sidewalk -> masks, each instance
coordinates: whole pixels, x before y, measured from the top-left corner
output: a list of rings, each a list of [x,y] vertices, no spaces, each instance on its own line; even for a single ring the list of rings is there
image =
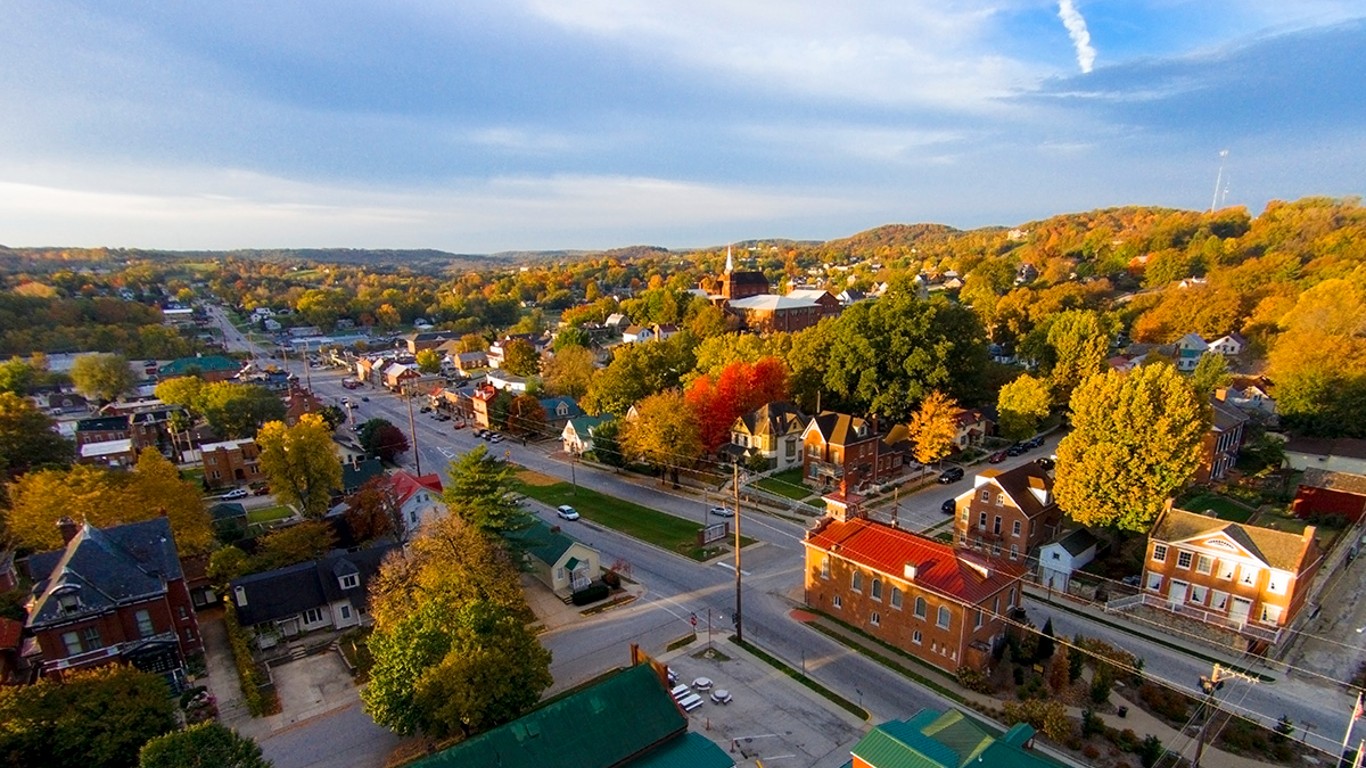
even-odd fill
[[[845,645],[866,656],[886,657],[950,691],[957,698],[983,706],[1000,708],[1004,701],[984,694],[979,694],[962,688],[954,677],[893,654],[884,647],[822,616],[811,614],[812,619],[806,623],[818,625]],[[1150,734],[1157,736],[1168,750],[1191,757],[1194,753],[1194,736],[1183,734],[1140,708],[1130,705],[1125,718],[1109,713],[1096,713],[1106,724],[1119,730],[1132,729],[1140,739]],[[1265,768],[1266,763],[1228,753],[1207,745],[1202,756],[1202,765],[1211,768]],[[1068,715],[1080,721],[1082,709],[1078,707],[1067,707]],[[1056,750],[1073,762],[1081,762],[1069,753]]]

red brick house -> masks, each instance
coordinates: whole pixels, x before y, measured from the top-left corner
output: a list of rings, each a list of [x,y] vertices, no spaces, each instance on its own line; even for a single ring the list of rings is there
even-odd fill
[[[803,481],[818,487],[831,487],[842,481],[847,487],[857,489],[865,483],[878,481],[878,455],[881,441],[871,422],[851,415],[826,411],[811,419],[802,434],[803,454]]]
[[[201,454],[204,471],[204,481],[210,489],[232,488],[255,482],[262,482],[266,479],[259,465],[260,449],[252,438],[206,444],[201,447]]]
[[[806,603],[950,673],[965,665],[979,669],[988,665],[994,646],[1003,639],[1006,626],[1003,616],[1019,602],[1025,567],[961,550],[923,536],[862,517],[858,510],[858,496],[835,493],[825,498],[833,513],[821,519],[806,535],[804,584]]]
[[[1036,463],[1031,462],[1006,471],[987,469],[977,475],[973,489],[960,494],[956,499],[954,537],[955,545],[989,552],[993,556],[1006,556],[1011,560],[1022,560],[1033,555],[1037,547],[1051,540],[1059,530],[1062,514],[1052,494],[1053,480],[1049,473]]]
[[[121,662],[182,680],[185,659],[203,651],[202,639],[168,520],[160,518],[102,529],[77,525],[66,517],[59,524],[67,544],[63,549],[33,555],[28,564],[35,581],[28,604],[27,631],[34,637],[43,674],[60,676],[65,671]]]
[[[1201,462],[1194,480],[1202,483],[1222,480],[1237,461],[1243,440],[1244,426],[1251,418],[1240,410],[1217,399],[1211,399],[1212,423],[1202,439],[1201,452]]]

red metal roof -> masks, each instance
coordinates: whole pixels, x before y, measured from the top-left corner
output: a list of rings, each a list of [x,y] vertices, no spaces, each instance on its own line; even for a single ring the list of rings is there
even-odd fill
[[[986,557],[976,553],[957,550],[946,544],[900,529],[862,518],[855,518],[842,522],[833,520],[808,534],[805,544],[899,579],[905,579],[905,566],[911,564],[917,568],[912,583],[961,602],[977,604],[1021,578],[1027,570],[1020,565]]]
[[[419,490],[425,489],[436,494],[441,494],[443,487],[438,474],[432,473],[425,475],[417,476],[405,471],[398,471],[389,477],[393,487],[397,503],[401,505]]]

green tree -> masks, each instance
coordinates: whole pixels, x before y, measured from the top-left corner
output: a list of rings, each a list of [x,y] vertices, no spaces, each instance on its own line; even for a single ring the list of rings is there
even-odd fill
[[[1207,410],[1186,381],[1171,365],[1143,366],[1126,374],[1113,371],[1092,377],[1075,390],[1071,402],[1073,431],[1059,443],[1055,493],[1061,507],[1079,524],[1090,526],[1113,526],[1134,532],[1145,532],[1166,503],[1189,481],[1199,464],[1201,442],[1208,427]]]
[[[442,497],[450,513],[488,535],[505,539],[515,546],[516,535],[530,527],[534,523],[530,513],[509,498],[514,471],[510,465],[489,453],[483,444],[451,462],[448,472],[448,481]]]
[[[540,358],[534,346],[529,342],[522,339],[513,339],[505,342],[503,346],[504,352],[502,367],[513,374],[521,376],[533,376],[538,374],[540,369]]]
[[[0,748],[0,764],[15,766],[43,766],[47,768],[122,768],[136,764],[139,750],[146,742],[175,728],[173,704],[163,680],[157,675],[121,665],[109,665],[86,671],[68,672],[60,683],[53,678],[42,678],[33,686],[0,686]]]
[[[122,355],[102,353],[80,355],[73,361],[70,373],[73,384],[78,391],[87,397],[104,401],[112,401],[132,388],[135,382],[134,376],[127,360]]]
[[[1191,376],[1191,382],[1192,388],[1203,401],[1208,400],[1218,388],[1226,387],[1232,379],[1227,360],[1223,354],[1209,353],[1201,356]]]
[[[241,549],[235,546],[224,546],[211,554],[207,570],[207,574],[213,586],[220,592],[224,592],[231,581],[251,572],[250,556]]]
[[[286,408],[277,394],[261,386],[226,382],[211,382],[202,387],[199,402],[199,410],[215,432],[227,439],[238,439],[252,436],[268,422],[283,420]]]
[[[621,468],[627,466],[620,442],[620,430],[621,422],[616,419],[607,419],[592,429],[593,446],[591,452],[594,458],[599,462],[612,467]]]
[[[912,416],[909,426],[909,435],[914,444],[914,456],[920,464],[927,465],[938,461],[948,455],[957,437],[957,428],[954,417],[960,409],[957,403],[946,395],[936,390],[932,392],[921,402],[920,406]]]
[[[1092,376],[1103,370],[1112,334],[1106,323],[1099,313],[1089,310],[1069,310],[1055,317],[1049,327],[1046,340],[1053,353],[1054,361],[1051,373],[1051,378],[1057,402],[1066,402],[1075,388]]]
[[[1042,420],[1048,416],[1052,403],[1052,393],[1046,381],[1024,373],[1001,388],[999,393],[997,407],[1000,429],[1003,436],[1011,440],[1021,440],[1034,434]]]
[[[421,372],[427,374],[434,374],[440,372],[442,361],[442,355],[434,349],[425,349],[419,351],[415,357],[416,362]]]
[[[74,455],[74,447],[54,430],[54,421],[40,410],[28,399],[7,391],[0,393],[0,472],[11,478],[37,468],[61,468],[69,465]]]
[[[698,422],[682,394],[675,389],[649,396],[638,404],[636,418],[623,421],[621,443],[625,456],[655,465],[659,469],[662,483],[670,478],[677,485],[679,469],[693,464],[703,453],[703,442]]]
[[[393,462],[397,455],[409,450],[410,446],[406,434],[399,428],[384,418],[372,418],[361,424],[357,431],[357,437],[362,448],[368,453],[386,462]]]
[[[7,361],[0,363],[0,393],[10,393],[21,396],[27,396],[39,377],[39,372],[29,361],[15,355]]]
[[[588,412],[595,415],[604,413],[623,414],[633,405],[649,395],[679,386],[682,376],[694,368],[693,342],[690,334],[680,333],[666,340],[642,344],[619,345],[616,349],[611,363],[594,374],[581,405]]]
[[[155,386],[154,393],[157,398],[170,405],[178,405],[190,411],[192,415],[199,415],[202,404],[201,399],[205,382],[197,376],[185,376],[166,379],[160,382]]]
[[[582,346],[568,346],[557,350],[555,354],[544,363],[542,371],[545,386],[552,393],[578,399],[583,397],[588,391],[596,366],[595,356],[590,350]]]
[[[590,338],[587,332],[578,326],[570,326],[561,329],[556,334],[552,344],[552,349],[555,353],[559,353],[571,347],[589,348],[590,344]]]
[[[336,547],[337,539],[331,525],[321,520],[306,520],[296,524],[276,529],[262,537],[256,555],[250,560],[250,571],[255,572],[273,570],[304,562],[319,560]]]
[[[256,438],[260,451],[260,466],[273,492],[281,501],[295,506],[304,517],[319,520],[329,509],[331,496],[342,488],[342,468],[330,431],[319,415],[305,413],[296,425],[289,427],[278,421],[270,421],[262,427]]]
[[[143,745],[139,754],[138,768],[271,768],[274,764],[263,757],[260,747],[253,741],[216,722],[203,722],[154,738]]]

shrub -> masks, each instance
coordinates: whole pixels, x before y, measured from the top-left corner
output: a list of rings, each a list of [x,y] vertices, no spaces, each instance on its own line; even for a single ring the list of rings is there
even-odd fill
[[[1283,714],[1276,724],[1272,738],[1275,743],[1283,743],[1288,737],[1294,733],[1295,727],[1294,723],[1288,716]]]
[[[1026,722],[1052,741],[1059,744],[1066,744],[1072,738],[1072,724],[1066,713],[1066,707],[1059,701],[1034,699],[1019,703],[1007,702],[1004,706],[1005,719],[1012,725],[1019,722]]]
[[[278,710],[278,700],[273,696],[268,701],[261,689],[263,684],[261,672],[252,656],[246,634],[236,618],[235,606],[229,600],[225,603],[224,622],[239,676],[239,683],[250,714],[255,718]]]
[[[1086,708],[1082,712],[1081,726],[1083,735],[1087,737],[1100,733],[1104,733],[1106,727],[1104,722],[1091,708]]]
[[[1150,734],[1145,737],[1140,746],[1138,752],[1143,768],[1152,768],[1165,751],[1163,747],[1162,743],[1158,737]]]
[[[1139,748],[1140,742],[1135,732],[1131,729],[1127,728],[1117,734],[1113,740],[1116,746],[1124,752],[1134,752]]]
[[[969,690],[979,693],[989,693],[991,689],[986,675],[980,670],[966,665],[960,667],[957,672],[957,678],[960,685]]]
[[[1154,713],[1171,722],[1181,722],[1186,719],[1189,709],[1190,699],[1186,695],[1163,686],[1152,683],[1145,683],[1140,687],[1138,692],[1140,700]]]
[[[602,582],[610,588],[613,589],[618,589],[621,585],[621,576],[614,570],[607,570],[602,576]]]
[[[1112,683],[1110,667],[1102,663],[1095,671],[1090,691],[1090,697],[1093,703],[1100,705],[1107,702],[1111,693]]]
[[[606,598],[610,591],[607,585],[600,582],[595,582],[584,589],[576,592],[571,596],[571,600],[574,605],[579,606],[586,605]]]
[[[1089,760],[1094,760],[1100,757],[1100,750],[1094,745],[1087,744],[1082,750],[1082,754]]]

